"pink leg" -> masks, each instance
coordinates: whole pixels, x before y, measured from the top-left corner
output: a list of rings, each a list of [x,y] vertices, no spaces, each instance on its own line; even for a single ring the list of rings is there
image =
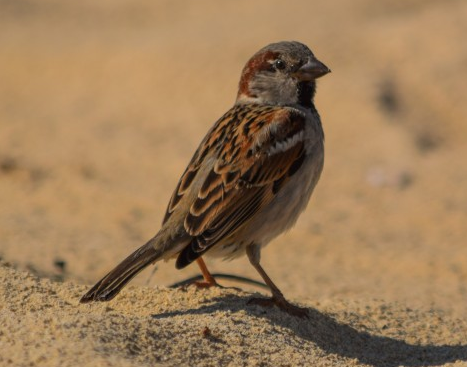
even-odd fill
[[[272,293],[272,297],[268,299],[266,298],[255,298],[251,299],[249,303],[256,304],[266,307],[270,307],[275,305],[282,310],[294,316],[302,317],[306,317],[308,313],[307,309],[296,306],[288,302],[285,298],[282,293],[269,277],[261,266],[259,262],[259,246],[255,245],[248,246],[246,251],[250,262],[255,268],[269,287]]]

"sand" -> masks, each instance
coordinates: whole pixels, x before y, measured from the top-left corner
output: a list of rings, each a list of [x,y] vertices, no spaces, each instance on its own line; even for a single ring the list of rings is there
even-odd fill
[[[359,0],[332,2],[237,1],[220,4],[212,0],[188,3],[170,1],[146,2],[136,0],[61,2],[57,0],[0,2],[0,306],[0,365],[76,366],[199,365],[428,366],[467,365],[467,225],[467,111],[465,100],[467,93],[467,4],[460,0],[445,1],[409,0],[403,2]],[[263,309],[247,304],[252,292],[266,292],[251,286],[223,282],[243,289],[170,289],[166,286],[199,272],[194,265],[183,271],[175,271],[173,262],[157,264],[157,271],[143,271],[117,299],[105,304],[79,305],[79,297],[114,265],[157,232],[174,185],[207,129],[233,104],[241,68],[250,55],[269,42],[292,39],[306,43],[333,72],[319,81],[316,102],[326,134],[326,168],[309,206],[293,230],[263,249],[262,264],[290,300],[309,309],[310,319],[298,320],[273,309]],[[207,259],[210,270],[260,279],[245,258],[229,262]]]
[[[118,366],[147,365],[175,366],[182,365],[213,366],[266,366],[314,365],[319,366],[400,366],[448,365],[458,360],[465,360],[467,323],[463,320],[453,319],[438,310],[421,311],[413,310],[399,304],[375,301],[368,303],[329,300],[324,303],[308,302],[309,318],[304,320],[287,315],[275,309],[265,309],[246,304],[251,295],[237,290],[223,289],[198,290],[194,288],[171,290],[163,287],[149,288],[130,288],[124,291],[117,302],[79,306],[76,300],[86,288],[69,282],[59,283],[37,278],[28,273],[17,271],[2,263],[1,274],[3,281],[1,293],[3,327],[0,336],[2,351],[0,361],[2,365]]]

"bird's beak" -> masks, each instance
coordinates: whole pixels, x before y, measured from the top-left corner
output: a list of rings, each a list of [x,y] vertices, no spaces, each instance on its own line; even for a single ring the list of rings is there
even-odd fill
[[[329,68],[317,59],[313,58],[299,68],[293,75],[301,81],[311,81],[316,79],[332,71]]]

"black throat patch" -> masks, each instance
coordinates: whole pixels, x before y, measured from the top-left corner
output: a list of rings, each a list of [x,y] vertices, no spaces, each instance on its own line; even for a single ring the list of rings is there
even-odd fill
[[[298,83],[297,88],[297,96],[298,102],[301,106],[309,108],[314,107],[313,100],[315,94],[316,88],[316,84],[313,80],[312,82],[302,82]]]

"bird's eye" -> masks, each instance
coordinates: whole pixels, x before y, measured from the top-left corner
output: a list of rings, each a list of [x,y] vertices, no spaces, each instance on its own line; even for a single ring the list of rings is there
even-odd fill
[[[283,60],[279,59],[277,59],[276,61],[275,59],[274,65],[275,69],[279,70],[283,70],[286,66],[285,62]]]

